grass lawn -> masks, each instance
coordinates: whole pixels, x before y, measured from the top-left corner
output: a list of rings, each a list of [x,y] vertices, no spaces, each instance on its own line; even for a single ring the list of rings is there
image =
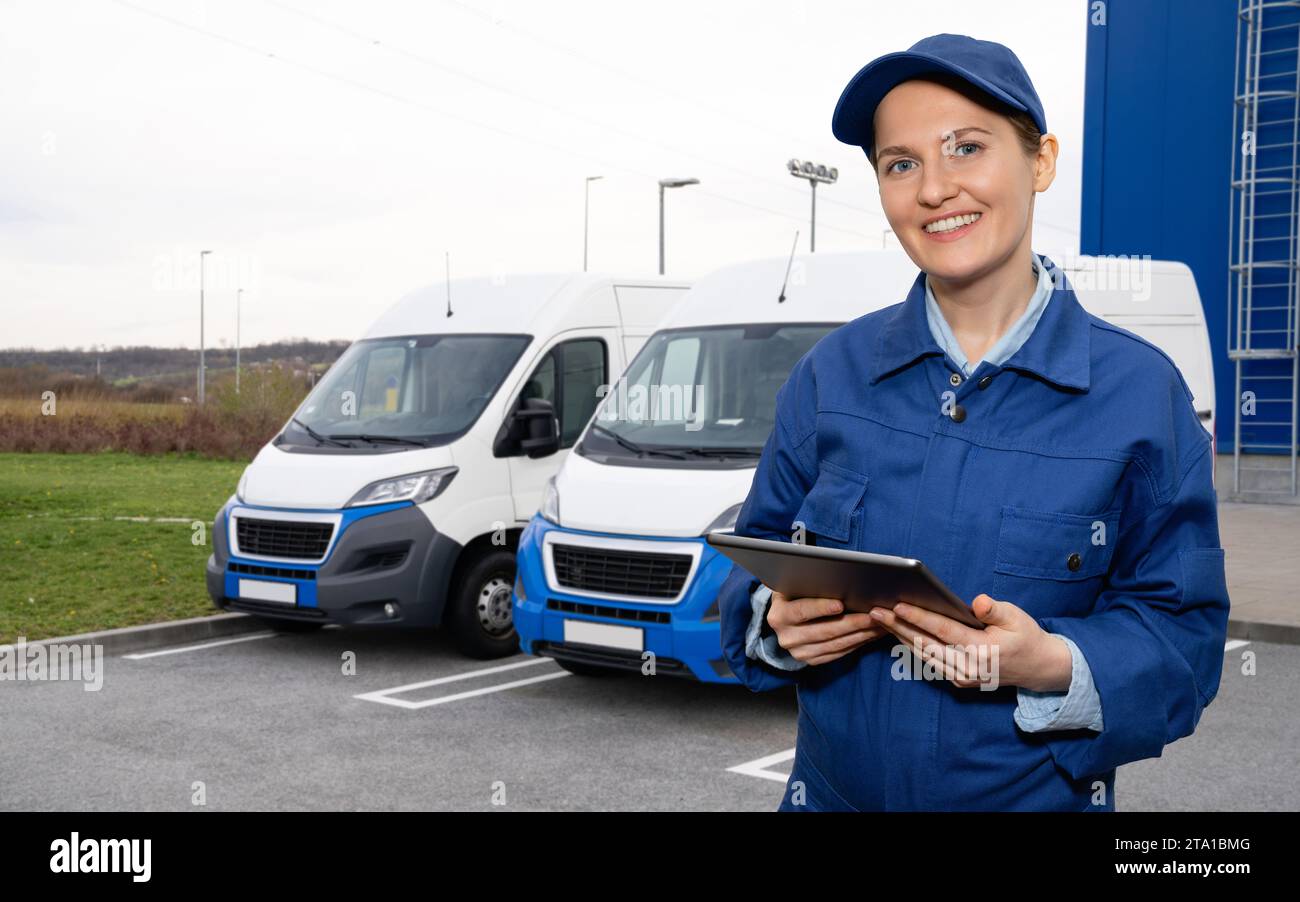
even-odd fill
[[[19,636],[33,639],[217,613],[206,595],[203,566],[210,552],[212,517],[233,491],[245,463],[176,456],[105,454],[0,454],[0,643],[12,642]],[[203,545],[194,545],[192,521],[203,522]],[[151,522],[159,518],[182,518],[184,522]],[[149,518],[145,523],[114,518]]]

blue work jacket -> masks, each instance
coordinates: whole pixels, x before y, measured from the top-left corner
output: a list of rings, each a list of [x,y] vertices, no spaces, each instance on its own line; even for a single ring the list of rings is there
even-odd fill
[[[744,653],[756,578],[737,564],[719,593],[724,654],[734,673],[753,691],[796,685],[799,705],[797,753],[782,809],[790,808],[797,783],[806,808],[874,810],[1114,810],[1114,772],[1120,764],[1160,755],[1165,745],[1191,733],[1219,686],[1229,606],[1217,517],[1211,437],[1197,416],[1186,383],[1168,355],[1135,334],[1086,313],[1059,269],[1055,290],[1031,336],[1002,366],[982,361],[968,379],[935,341],[926,321],[923,272],[903,302],[862,316],[825,336],[796,364],[777,396],[776,426],[768,438],[734,531],[739,535],[789,541],[801,523],[809,543],[918,558],[967,603],[981,592],[1023,608],[1043,629],[1076,642],[1089,664],[1104,713],[1104,728],[1025,732],[1015,724],[1016,687],[960,688],[943,679],[898,679],[910,658],[889,635],[827,664],[786,671]]]

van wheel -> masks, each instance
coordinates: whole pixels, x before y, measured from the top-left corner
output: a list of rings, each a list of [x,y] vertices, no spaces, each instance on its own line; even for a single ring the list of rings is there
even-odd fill
[[[446,621],[458,650],[468,656],[483,659],[504,657],[519,652],[518,635],[513,626],[512,593],[516,572],[515,555],[507,550],[487,551],[464,570],[449,599]]]

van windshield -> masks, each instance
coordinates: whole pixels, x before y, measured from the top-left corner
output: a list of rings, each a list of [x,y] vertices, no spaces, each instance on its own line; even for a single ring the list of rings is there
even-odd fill
[[[444,334],[365,339],[354,343],[340,356],[299,408],[283,433],[279,443],[334,450],[350,448],[371,450],[446,444],[467,431],[485,408],[531,339],[528,335]]]
[[[840,323],[766,323],[663,330],[652,336],[601,405],[580,447],[580,453],[655,466],[681,466],[677,461],[752,463],[758,458],[775,421],[776,394],[797,361],[820,339]]]

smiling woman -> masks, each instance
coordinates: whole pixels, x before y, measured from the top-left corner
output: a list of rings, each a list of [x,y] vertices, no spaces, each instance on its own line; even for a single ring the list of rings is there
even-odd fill
[[[1182,376],[1166,354],[1140,337],[1086,313],[1055,263],[1031,250],[1034,198],[1054,180],[1058,147],[1028,75],[1008,47],[943,33],[868,64],[848,83],[831,126],[838,140],[863,147],[877,177],[882,207],[901,245],[920,270],[905,301],[864,315],[827,335],[800,359],[777,394],[775,422],[734,529],[736,536],[797,541],[919,559],[963,600],[985,628],[908,604],[848,614],[838,598],[786,598],[737,565],[719,592],[724,654],[734,673],[754,691],[795,684],[800,707],[796,758],[781,810],[1114,810],[1114,770],[1191,733],[1218,688],[1229,605],[1212,480],[1213,450]],[[927,660],[924,680],[901,678],[905,656]],[[947,654],[954,647],[976,650],[973,660]]]
[[[967,358],[977,361],[1024,311],[1037,281],[1022,264],[1032,253],[1030,243],[1035,193],[1048,189],[1055,176],[1058,142],[1054,135],[1041,133],[1031,114],[1018,110],[949,72],[927,73],[893,88],[874,111],[873,145],[889,142],[878,151],[867,152],[877,176],[882,206],[910,257],[928,274],[930,289]],[[914,115],[923,108],[931,115]]]

